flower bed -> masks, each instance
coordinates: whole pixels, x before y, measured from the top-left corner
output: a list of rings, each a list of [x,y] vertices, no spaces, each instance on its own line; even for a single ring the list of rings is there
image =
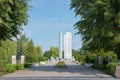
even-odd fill
[[[61,61],[57,63],[55,67],[56,68],[62,68],[63,69],[68,67],[66,66],[64,61]]]

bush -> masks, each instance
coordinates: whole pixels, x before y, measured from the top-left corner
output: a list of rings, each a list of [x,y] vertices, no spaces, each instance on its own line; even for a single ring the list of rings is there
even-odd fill
[[[61,61],[57,63],[55,67],[58,68],[67,68],[64,61]]]
[[[80,62],[84,62],[84,60],[85,58],[83,54],[79,54],[75,56],[75,60]]]
[[[25,63],[24,66],[26,68],[28,68],[32,66],[32,63]]]
[[[106,73],[112,75],[114,75],[115,69],[116,71],[116,65],[117,67],[118,63],[114,62],[111,63],[106,65]]]
[[[45,57],[41,56],[40,59],[40,61],[47,61],[49,60]]]
[[[108,57],[111,56],[112,56],[112,62],[116,62],[117,61],[117,57],[115,53],[111,51],[106,52],[102,51],[99,53],[100,54],[98,55],[103,57],[103,64],[106,64],[104,65],[108,64]]]
[[[16,69],[14,64],[7,64],[7,68],[6,66],[7,72],[11,72],[10,73],[15,71]]]
[[[16,64],[15,68],[16,66],[16,70],[23,70],[24,69],[24,65],[22,64]]]
[[[5,72],[6,70],[6,64],[5,60],[0,60],[0,72]]]
[[[91,63],[96,64],[97,58],[97,54],[87,54],[85,58],[85,62],[87,63]]]

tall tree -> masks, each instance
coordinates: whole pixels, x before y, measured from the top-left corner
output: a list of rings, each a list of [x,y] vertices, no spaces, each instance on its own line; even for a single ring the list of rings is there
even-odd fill
[[[84,45],[83,47],[86,49],[93,51],[99,51],[102,47],[105,51],[109,50],[113,50],[119,46],[120,46],[120,0],[71,0],[71,9],[74,9],[74,12],[77,14],[75,15],[80,17],[80,20],[75,24],[75,28],[78,29],[78,34],[81,34]]]
[[[4,60],[6,63],[11,63],[11,59],[12,55],[16,55],[17,48],[16,44],[17,43],[9,40],[5,40],[7,41],[1,41],[0,52],[0,60]]]
[[[39,46],[34,47],[36,48],[36,52],[38,56],[42,56],[42,48],[43,47]]]
[[[42,47],[40,46],[36,46],[35,49],[37,61],[39,62],[41,57],[42,57]]]
[[[32,40],[31,40],[27,42],[24,46],[25,59],[26,62],[37,62],[37,54],[35,52],[35,48],[34,44]]]
[[[14,36],[15,37],[17,37],[17,33],[18,35],[22,29],[22,25],[26,25],[27,23],[28,18],[28,14],[27,11],[28,11],[30,6],[29,6],[28,2],[30,1],[28,0],[0,0],[0,40],[9,39]]]
[[[24,55],[24,49],[23,48],[25,47],[23,47],[26,42],[28,42],[28,37],[27,39],[26,35],[19,35],[19,38],[17,40],[17,59],[18,61],[21,57],[21,55]]]
[[[56,47],[51,47],[50,50],[46,51],[45,50],[44,56],[48,58],[49,60],[51,57],[51,56],[55,58],[59,56],[58,55],[59,49]]]

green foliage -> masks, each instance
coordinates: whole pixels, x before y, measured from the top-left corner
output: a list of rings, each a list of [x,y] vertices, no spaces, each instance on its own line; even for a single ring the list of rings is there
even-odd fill
[[[1,41],[0,50],[0,59],[4,60],[6,63],[10,63],[11,61],[12,54],[13,56],[16,52],[17,47],[16,46],[16,42],[10,41],[11,40],[7,40],[5,41]]]
[[[41,55],[42,57],[42,48],[43,47],[39,46],[34,47],[36,48],[36,52],[40,58]]]
[[[22,64],[16,64],[15,68],[17,69],[15,70],[23,70],[24,69],[24,65]]]
[[[73,49],[72,52],[72,56],[74,56],[75,60],[80,62],[84,62],[85,56],[81,53],[78,51]]]
[[[44,54],[44,56],[48,58],[49,60],[51,58],[51,54],[50,51],[45,51]]]
[[[20,35],[18,39],[17,40],[17,60],[20,60],[22,54],[23,56],[24,54],[24,49],[23,48],[24,44],[28,41],[28,37],[27,39],[26,35]]]
[[[29,9],[29,7],[30,7],[28,3],[30,1],[28,0],[0,0],[0,41],[4,39],[10,39],[14,36],[15,37],[17,37],[17,34],[20,34],[21,29],[22,31],[22,26],[27,24],[28,17],[28,13],[27,13]]]
[[[16,44],[16,42],[8,40],[2,41],[1,39],[0,44],[0,72],[2,72],[2,74],[6,74],[5,73],[7,70],[7,64],[10,63],[11,63],[12,58],[11,60],[12,55],[15,55],[17,47]],[[11,72],[13,70],[10,69],[9,71]]]
[[[15,71],[16,70],[23,70],[24,69],[24,65],[22,64],[7,64],[6,67],[7,72],[11,72],[10,73]]]
[[[50,50],[51,56],[55,57],[54,58],[58,57],[59,49],[56,47],[51,47]]]
[[[85,57],[85,62],[92,63],[93,63],[93,66],[92,67],[98,70],[100,70],[106,72],[108,74],[113,75],[115,71],[116,67],[118,64],[116,61],[117,61],[117,57],[115,53],[111,51],[106,52],[102,50],[99,50],[101,51],[97,54],[87,54],[86,59]],[[98,56],[102,56],[103,62],[103,63],[104,64],[98,65]],[[112,60],[109,64],[108,61],[108,57],[112,56],[110,57],[112,57]]]
[[[116,65],[117,67],[118,63],[114,62],[111,63],[106,65],[106,73],[112,75],[114,75],[115,69],[116,71]]]
[[[38,57],[37,59],[36,56],[37,58],[37,53],[35,52],[35,48],[34,44],[32,40],[31,40],[27,42],[24,46],[25,59],[25,61],[29,63],[33,62],[37,62]]]
[[[117,57],[115,53],[111,51],[106,52],[105,53],[102,49],[98,54],[94,53],[91,54],[89,53],[85,55],[85,62],[88,63],[98,64],[98,56],[102,56],[103,62],[104,65],[108,64],[108,59],[111,55],[112,59],[112,62],[116,62],[117,61]]]
[[[39,62],[41,57],[42,57],[42,47],[40,46],[36,46],[35,49],[36,54],[37,62]]]
[[[59,51],[57,47],[51,47],[49,51],[45,51],[44,56],[48,58],[49,59],[50,59],[52,55],[54,58],[58,57],[58,55]]]
[[[64,61],[61,61],[57,63],[55,67],[58,68],[62,68],[63,69],[68,67],[66,66]]]
[[[108,57],[112,56],[110,57],[112,57],[112,62],[116,62],[117,61],[117,57],[115,53],[111,51],[106,52],[102,51],[100,51],[99,55],[103,57],[103,64],[108,64]]]
[[[5,60],[0,60],[0,72],[5,72],[6,70],[6,64]]]
[[[87,50],[91,52],[99,52],[99,50],[103,48],[106,51],[115,51],[113,50],[120,46],[120,41],[120,4],[119,6],[120,2],[119,0],[71,0],[71,9],[73,9],[76,15],[76,16],[80,17],[80,19],[75,25],[75,29],[79,30],[76,32],[82,36],[83,46],[82,45],[83,50]]]
[[[87,54],[85,58],[85,62],[87,63],[91,63],[96,64],[97,62],[97,54],[93,53],[94,54]]]
[[[24,66],[26,68],[28,68],[32,66],[32,63],[25,63]]]
[[[16,69],[16,65],[14,64],[7,64],[6,70],[8,71],[6,72],[10,72],[10,73],[15,71]]]
[[[46,57],[42,56],[40,57],[40,61],[48,61],[48,59]]]
[[[27,63],[25,63],[25,67],[28,67],[32,65],[30,63],[34,62],[38,62],[41,60],[39,60],[42,55],[42,48],[40,46],[36,46],[35,48],[33,41],[31,40],[29,41],[23,34],[18,40],[18,45],[17,47],[17,42],[15,41],[6,40],[4,41],[0,41],[0,72],[4,73],[4,72],[8,71],[6,72],[14,72],[17,68],[17,70],[24,69],[24,66],[21,64],[16,64],[16,66],[15,66],[11,64],[9,64],[13,61],[11,61],[12,59],[12,55],[16,55],[16,54],[18,50],[18,54],[20,54],[19,56],[20,58],[21,53],[25,55],[25,62],[29,62]],[[18,61],[17,59],[17,63],[20,63],[19,59]],[[14,68],[15,67],[15,70]]]

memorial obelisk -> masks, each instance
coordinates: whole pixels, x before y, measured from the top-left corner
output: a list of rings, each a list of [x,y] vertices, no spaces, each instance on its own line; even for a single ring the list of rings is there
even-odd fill
[[[59,37],[59,59],[62,59],[62,32],[60,32]]]
[[[64,59],[72,59],[72,33],[70,32],[66,32],[66,34],[64,36]]]

